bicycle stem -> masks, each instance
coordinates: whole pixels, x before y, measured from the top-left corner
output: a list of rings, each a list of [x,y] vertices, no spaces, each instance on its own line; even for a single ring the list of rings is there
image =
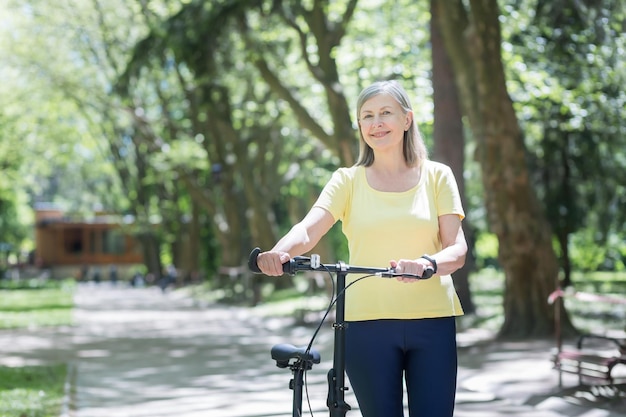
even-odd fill
[[[336,303],[335,307],[336,315],[335,323],[333,324],[334,332],[334,343],[333,366],[328,373],[328,389],[327,406],[331,417],[344,417],[351,408],[345,401],[345,393],[348,389],[345,385],[345,330],[348,324],[345,321],[345,295],[346,277],[348,273],[347,266],[340,262],[336,274]]]

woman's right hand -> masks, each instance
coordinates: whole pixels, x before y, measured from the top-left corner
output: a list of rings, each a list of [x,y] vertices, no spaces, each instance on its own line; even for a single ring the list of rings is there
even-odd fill
[[[290,261],[291,257],[288,252],[276,251],[266,251],[258,254],[257,259],[257,264],[262,273],[271,276],[280,276],[284,274],[283,268],[283,264]]]

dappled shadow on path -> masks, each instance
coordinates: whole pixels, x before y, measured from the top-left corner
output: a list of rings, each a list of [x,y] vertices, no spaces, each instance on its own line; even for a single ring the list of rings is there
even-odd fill
[[[80,325],[74,339],[77,350],[75,412],[77,417],[124,416],[215,416],[274,415],[289,414],[291,406],[291,392],[288,388],[290,373],[276,367],[269,355],[271,345],[287,341],[296,344],[307,344],[311,329],[291,327],[290,320],[258,317],[245,309],[217,306],[206,309],[195,308],[190,300],[176,299],[171,295],[152,294],[145,299],[130,300],[126,297],[138,296],[131,289],[117,297],[112,294],[81,293],[87,300],[78,300],[80,308],[76,315]],[[310,385],[325,381],[325,375],[312,372],[308,378]],[[328,341],[328,331],[319,337]]]
[[[294,325],[293,320],[263,317],[258,310],[224,306],[196,306],[191,299],[176,293],[161,294],[161,290],[80,286],[77,294],[76,326],[72,328],[44,329],[40,331],[0,332],[0,362],[18,365],[64,361],[72,364],[69,417],[251,417],[290,416],[292,391],[288,388],[291,372],[276,367],[268,352],[275,343],[288,343],[303,346],[308,343],[315,328]],[[591,397],[571,379],[564,380],[566,389],[559,390],[556,372],[551,369],[550,354],[553,341],[493,342],[484,334],[468,331],[459,334],[459,385],[455,417],[494,417],[515,415],[528,417],[583,416],[591,409],[612,411],[595,417],[613,417],[626,415],[619,398],[611,400]],[[307,387],[315,415],[328,415],[325,405],[327,389],[326,374],[332,363],[333,332],[330,323],[325,323],[314,345],[322,353],[322,362],[307,373]],[[347,416],[360,416],[352,391],[347,391],[346,400],[354,408]]]
[[[462,403],[463,393],[481,393],[487,400],[491,394],[491,404],[500,403],[529,409],[536,413],[543,411],[553,413],[548,415],[560,415],[572,417],[586,414],[591,409],[606,410],[610,413],[601,412],[596,416],[626,416],[626,404],[624,400],[624,392],[578,385],[577,377],[573,375],[563,375],[564,388],[558,388],[558,373],[552,368],[551,353],[554,344],[553,340],[526,340],[528,341],[504,342],[491,341],[460,350],[460,360],[459,383]],[[483,407],[487,404],[471,404],[472,394],[465,409]]]

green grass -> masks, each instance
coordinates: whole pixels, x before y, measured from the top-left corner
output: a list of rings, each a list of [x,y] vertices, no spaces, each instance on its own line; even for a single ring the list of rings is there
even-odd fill
[[[71,325],[72,321],[73,297],[73,286],[63,285],[55,285],[36,289],[0,289],[0,329],[9,329],[31,327]]]
[[[471,275],[470,282],[472,293],[472,299],[477,308],[477,313],[473,316],[466,319],[466,326],[488,328],[495,331],[500,328],[503,321],[502,293],[504,285],[504,276],[502,272],[491,268],[487,268]],[[599,329],[610,331],[617,331],[624,330],[626,323],[626,306],[606,303],[581,301],[573,298],[566,298],[564,304],[575,327],[581,331],[593,331]],[[574,288],[579,291],[624,298],[626,286],[626,273],[622,272],[575,272],[572,277]]]
[[[23,281],[0,281],[0,329],[35,328],[46,326],[72,325],[73,294],[74,284],[70,281],[53,281],[25,280]],[[58,417],[61,411],[67,367],[64,363],[50,366],[0,367],[0,417]]]
[[[67,369],[66,365],[61,365],[11,368],[7,367],[0,367],[0,417],[58,417],[61,412]]]

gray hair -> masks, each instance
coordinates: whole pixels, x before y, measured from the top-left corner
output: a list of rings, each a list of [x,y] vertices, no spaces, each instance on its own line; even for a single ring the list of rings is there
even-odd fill
[[[365,88],[360,94],[357,100],[357,120],[359,120],[361,109],[365,102],[375,96],[382,94],[387,94],[397,101],[405,114],[412,110],[409,98],[407,93],[400,83],[394,80],[388,81],[378,81]],[[404,132],[403,149],[403,154],[405,161],[408,166],[419,166],[428,156],[426,147],[415,122],[414,117],[408,130]],[[359,123],[359,154],[356,165],[371,166],[374,161],[374,153],[372,149],[365,141]]]

